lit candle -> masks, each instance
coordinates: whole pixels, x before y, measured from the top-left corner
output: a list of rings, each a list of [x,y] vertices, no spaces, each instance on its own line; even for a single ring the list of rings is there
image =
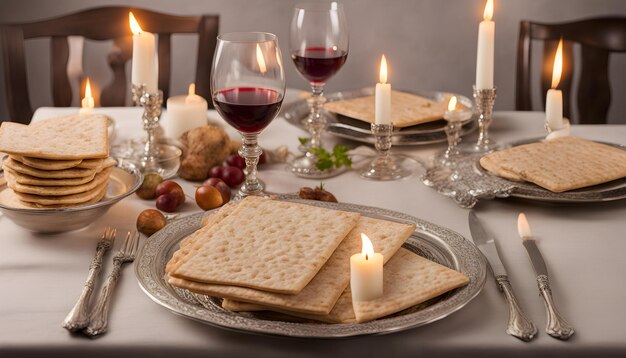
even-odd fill
[[[379,77],[380,83],[376,83],[375,96],[375,124],[391,124],[391,85],[387,81],[387,63],[384,55],[382,55]]]
[[[158,74],[156,69],[155,38],[154,34],[143,31],[132,13],[133,12],[129,12],[129,22],[131,30],[133,33],[132,71],[132,83],[136,85],[145,84],[147,93],[157,93],[157,84]]]
[[[476,89],[490,89],[494,87],[494,48],[495,26],[495,22],[491,20],[493,16],[493,0],[487,0],[483,15],[484,20],[480,23],[479,27],[477,51],[476,84]]]
[[[563,42],[562,38],[559,42],[556,53],[553,70],[551,89],[548,89],[546,101],[546,122],[551,131],[555,131],[561,129],[563,126],[563,99],[561,90],[556,89],[560,81],[562,70],[562,65],[563,61],[562,54],[562,48]]]
[[[353,301],[366,301],[375,299],[383,295],[383,255],[379,253],[375,253],[372,243],[365,234],[361,234],[362,240],[362,252],[352,255],[350,260],[351,274],[351,280],[350,282]]]
[[[81,109],[79,110],[79,114],[90,114],[92,111],[95,105],[94,99],[92,95],[89,77],[88,79],[87,77],[85,92],[85,97],[82,99],[81,104]]]
[[[167,136],[171,138],[177,138],[187,131],[207,124],[207,117],[208,105],[206,100],[202,97],[195,94],[195,84],[191,83],[188,89],[188,95],[184,95],[171,97],[167,100],[167,115],[164,124],[164,129]]]

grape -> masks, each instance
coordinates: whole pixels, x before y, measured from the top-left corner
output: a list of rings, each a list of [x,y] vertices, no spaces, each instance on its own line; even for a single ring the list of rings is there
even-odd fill
[[[208,174],[208,177],[211,178],[218,178],[222,179],[223,177],[223,173],[224,167],[222,166],[215,166],[211,168]]]
[[[164,180],[159,174],[155,173],[146,173],[143,181],[136,193],[140,198],[147,200],[152,199],[156,197],[156,189],[159,184]]]
[[[156,187],[156,197],[166,194],[174,194],[177,199],[177,207],[181,205],[185,202],[185,195],[183,190],[181,186],[177,183],[173,181],[165,181],[161,183]]]
[[[222,179],[221,178],[213,177],[206,180],[202,183],[202,185],[206,185],[215,186],[219,183],[224,183]]]
[[[222,179],[225,183],[231,187],[235,187],[243,182],[245,178],[243,171],[236,167],[230,166],[228,167],[224,167],[223,172]]]
[[[231,166],[236,167],[243,170],[246,166],[245,159],[242,157],[238,155],[231,155],[224,160],[223,165],[224,166],[226,167]]]
[[[178,200],[175,194],[171,193],[167,193],[157,197],[156,203],[156,207],[160,210],[167,212],[175,212],[178,206]]]
[[[212,186],[203,186],[205,185],[197,187],[195,194],[195,198],[196,202],[201,209],[206,210],[217,208],[223,204],[222,195],[218,189]]]
[[[229,186],[222,181],[220,181],[216,185],[212,185],[219,191],[222,196],[223,202],[224,204],[230,201],[231,195],[231,190]]]

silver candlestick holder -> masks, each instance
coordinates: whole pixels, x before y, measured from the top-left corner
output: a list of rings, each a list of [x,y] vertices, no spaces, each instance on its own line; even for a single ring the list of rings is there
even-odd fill
[[[156,137],[159,126],[160,116],[162,111],[163,93],[159,90],[155,93],[151,93],[147,92],[145,85],[137,85],[133,84],[131,89],[133,101],[144,109],[142,117],[143,127],[147,134],[147,138],[142,155],[138,159],[136,163],[142,173],[146,173],[151,172],[163,175],[166,169],[161,166],[159,162],[159,151]]]
[[[391,137],[393,129],[393,124],[379,124],[371,123],[371,131],[375,138],[375,147],[377,151],[377,155],[368,166],[360,172],[360,176],[367,179],[378,180],[382,181],[395,180],[411,175],[411,171],[402,165],[402,159],[390,154],[392,143]]]
[[[479,89],[473,86],[473,95],[477,109],[479,113],[478,121],[479,127],[479,136],[477,141],[472,150],[474,152],[484,153],[492,151],[495,147],[495,143],[491,138],[490,140],[488,130],[492,120],[493,109],[496,97],[496,87],[485,89]]]

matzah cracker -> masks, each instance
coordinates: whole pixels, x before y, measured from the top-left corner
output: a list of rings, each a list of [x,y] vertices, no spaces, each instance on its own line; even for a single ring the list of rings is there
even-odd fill
[[[203,217],[202,222],[202,227],[184,239],[180,241],[178,250],[173,255],[166,265],[165,270],[167,274],[171,273],[175,267],[182,263],[186,255],[192,251],[193,245],[199,238],[211,236],[208,232],[211,229],[219,222],[231,213],[237,206],[237,202],[233,202],[231,201],[220,208],[210,215]]]
[[[56,205],[81,204],[92,200],[99,196],[108,186],[108,180],[96,186],[94,189],[82,193],[59,196],[45,196],[15,192],[14,192],[21,201],[49,206]]]
[[[28,125],[10,122],[3,122],[0,126],[0,151],[13,155],[18,155],[46,159],[70,159],[103,158],[108,157],[108,122],[106,117],[102,115],[90,115],[86,116],[72,115],[48,119]]]
[[[43,186],[22,184],[16,181],[16,179],[8,169],[5,175],[6,175],[8,187],[16,192],[30,194],[49,196],[61,196],[86,192],[92,190],[109,179],[112,169],[113,168],[108,168],[95,175],[93,180],[83,184],[75,185],[47,186]]]
[[[341,242],[357,223],[360,214],[256,197],[248,197],[241,201],[233,212],[216,225],[219,229],[215,231],[210,239],[197,246],[195,252],[188,255],[183,263],[172,272],[172,276],[200,282],[250,287],[268,291],[293,294],[300,292],[316,274]]]
[[[470,281],[466,275],[421,257],[405,249],[400,249],[384,268],[383,281],[383,297],[368,301],[353,301],[353,307],[357,322],[362,323],[392,314],[426,301],[453,289],[466,285]]]
[[[391,98],[391,120],[395,128],[396,127],[402,128],[442,119],[447,106],[447,100],[436,102],[420,96],[398,91],[392,91]],[[375,123],[375,96],[367,96],[329,102],[324,105],[325,110],[349,117],[371,123]]]
[[[115,165],[116,161],[112,159],[107,159],[101,163],[99,167],[92,169],[74,168],[59,170],[44,170],[32,168],[10,158],[4,160],[3,164],[3,168],[8,168],[13,170],[14,172],[28,175],[39,178],[55,179],[76,178],[80,178],[92,175],[105,168]]]
[[[9,168],[5,168],[4,171],[10,175],[13,176],[16,182],[21,184],[43,186],[68,186],[84,184],[92,181],[97,173],[89,176],[79,178],[57,179],[51,179],[39,178],[24,174],[18,173]]]
[[[520,176],[508,170],[504,169],[496,162],[490,157],[481,157],[480,162],[481,166],[490,173],[512,181],[525,181]]]
[[[68,204],[59,204],[45,205],[34,203],[19,200],[21,204],[25,207],[42,209],[49,208],[60,208],[73,207],[92,204],[100,201],[106,195],[107,191],[107,187],[105,186],[94,196],[90,199],[84,202]],[[18,196],[13,191],[13,195]]]
[[[385,261],[389,260],[406,240],[415,231],[415,225],[404,224],[366,217],[361,217],[355,228],[349,233],[347,238],[342,242],[319,272],[302,291],[296,294],[282,294],[242,287],[206,284],[173,278],[168,281],[175,286],[188,289],[194,292],[268,306],[286,310],[320,315],[329,313],[344,289],[349,285],[350,277],[350,256],[362,249],[361,233],[366,233],[370,238],[376,251],[381,253]]]
[[[59,170],[72,168],[77,166],[82,163],[82,159],[64,160],[57,160],[43,159],[31,157],[27,157],[18,155],[11,155],[11,158],[33,168],[45,170]]]
[[[503,170],[514,174],[525,180],[536,184],[553,192],[562,192],[595,185],[626,177],[626,151],[615,147],[575,137],[564,137],[556,139],[518,146],[491,153],[481,159],[481,165],[496,167],[496,175],[502,175],[498,170]]]

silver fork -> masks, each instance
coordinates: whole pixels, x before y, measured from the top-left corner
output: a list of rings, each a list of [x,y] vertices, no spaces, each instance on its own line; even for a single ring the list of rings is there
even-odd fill
[[[135,231],[128,232],[123,246],[113,259],[114,266],[107,279],[105,286],[103,287],[98,300],[90,316],[89,325],[82,331],[89,336],[96,336],[106,332],[108,323],[108,313],[110,305],[112,293],[118,280],[121,275],[121,269],[124,264],[134,261],[138,249],[139,239],[139,234]]]
[[[96,253],[90,265],[88,276],[80,296],[78,300],[63,321],[62,326],[71,331],[75,331],[87,327],[89,320],[89,314],[88,309],[91,296],[94,286],[102,267],[102,261],[105,254],[113,245],[115,238],[116,230],[107,226],[100,240],[97,245]]]

